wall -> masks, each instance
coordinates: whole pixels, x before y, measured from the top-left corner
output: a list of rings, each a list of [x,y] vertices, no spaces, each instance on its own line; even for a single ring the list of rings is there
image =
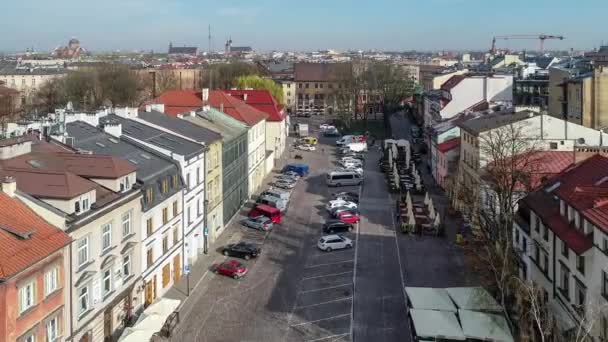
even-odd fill
[[[83,194],[70,199],[59,199],[41,198],[44,202],[62,211],[67,214],[75,214],[75,203],[83,200],[88,198],[90,207],[96,200],[96,189],[91,191]],[[81,211],[82,213],[82,206]]]
[[[67,248],[62,248],[0,285],[0,304],[2,309],[0,315],[0,340],[5,341],[13,341],[27,333],[33,333],[38,341],[46,341],[46,320],[58,316],[60,332],[65,337],[66,329],[66,316],[67,312],[64,306],[64,292],[69,290],[69,280],[65,280],[64,258],[67,254]],[[34,292],[36,297],[35,306],[19,315],[19,288],[32,280],[36,283]],[[46,296],[44,292],[44,273],[54,267],[58,267],[58,289]]]
[[[566,69],[551,67],[549,70],[549,85],[548,89],[549,93],[548,114],[557,117],[561,118],[565,115],[563,108],[562,101],[565,100],[563,96],[563,89],[560,85],[570,76],[570,72]]]
[[[249,179],[248,196],[252,196],[261,186],[263,184],[263,180],[266,175],[264,163],[266,154],[266,120],[262,120],[248,129],[248,167]]]
[[[468,77],[461,81],[458,85],[451,89],[452,100],[440,110],[442,120],[443,119],[448,119],[478,103],[484,99],[484,79],[480,77],[476,77],[472,78]]]
[[[62,77],[66,74],[56,74],[27,74],[23,75],[19,74],[11,75],[0,75],[0,81],[5,81],[5,86],[11,88],[15,89],[21,92],[25,96],[29,96],[34,94],[38,90],[46,83],[56,78]]]
[[[211,242],[214,242],[219,235],[223,232],[224,227],[223,220],[223,185],[222,162],[222,144],[221,140],[211,144],[207,153],[207,160],[206,173],[207,183],[206,188],[208,204],[207,213],[207,222],[209,229],[209,234]]]
[[[291,112],[295,109],[296,103],[296,91],[295,82],[291,81],[280,81],[283,91],[283,96],[285,108],[289,111],[287,112]]]
[[[248,135],[246,132],[231,140],[223,142],[222,162],[223,205],[223,218],[225,226],[239,210],[243,204],[247,200],[248,192],[248,152]]]
[[[275,152],[274,158],[276,159],[280,158],[283,154],[285,150],[287,142],[286,143],[287,134],[288,130],[286,126],[286,120],[284,120],[279,122],[275,121],[266,121],[266,149]]]

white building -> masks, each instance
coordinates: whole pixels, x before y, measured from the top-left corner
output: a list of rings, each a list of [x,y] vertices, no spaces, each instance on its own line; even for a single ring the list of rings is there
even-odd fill
[[[514,225],[514,236],[529,234],[529,237],[516,241],[523,258],[528,261],[523,264],[521,274],[525,278],[541,286],[561,332],[567,338],[572,339],[579,324],[589,329],[589,321],[593,323],[590,334],[596,339],[605,340],[608,336],[608,219],[608,207],[605,199],[608,192],[608,158],[597,155],[584,161],[548,182],[541,188],[525,197],[519,207],[525,211]],[[583,321],[583,317],[587,317],[587,322]]]

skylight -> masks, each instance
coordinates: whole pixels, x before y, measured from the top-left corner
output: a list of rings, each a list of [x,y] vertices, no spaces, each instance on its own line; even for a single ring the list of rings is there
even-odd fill
[[[151,157],[148,155],[144,153],[143,154],[142,152],[141,157],[148,160],[151,160]]]
[[[41,168],[43,165],[41,161],[37,160],[33,159],[35,160],[29,160],[26,162],[32,166],[32,167],[37,168]]]
[[[104,148],[107,146],[105,145],[104,144],[100,142],[96,142],[95,144],[100,147]]]
[[[604,177],[597,181],[597,182],[593,185],[598,186],[604,183],[608,180],[608,176],[604,176]]]
[[[111,137],[107,139],[109,140],[109,141],[115,144],[118,144],[119,141],[116,139]]]
[[[130,161],[132,163],[137,165],[138,163],[136,160],[132,159],[128,159],[128,161]]]

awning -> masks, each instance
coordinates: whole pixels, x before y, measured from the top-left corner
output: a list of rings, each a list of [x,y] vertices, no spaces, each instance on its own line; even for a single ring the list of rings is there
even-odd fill
[[[436,310],[453,312],[457,312],[457,309],[446,290],[442,288],[433,288],[411,287],[405,287],[408,299],[413,309]]]
[[[469,339],[492,342],[513,342],[514,340],[512,336],[506,320],[503,315],[467,310],[459,310],[459,315],[465,337]]]
[[[451,312],[431,310],[423,310],[411,309],[410,313],[417,338],[435,340],[439,339],[444,340],[463,341],[465,340],[465,336],[459,323],[455,313]]]
[[[555,301],[550,301],[549,305],[550,311],[554,317],[556,321],[557,325],[561,332],[566,332],[575,328],[576,324],[574,320],[563,306],[559,302]]]
[[[454,287],[446,289],[451,298],[459,309],[466,310],[490,312],[502,313],[503,311],[495,299],[482,287]]]
[[[162,298],[147,308],[146,308],[133,327],[125,329],[118,341],[121,342],[130,342],[149,341],[152,336],[162,328],[169,315],[175,311],[179,305],[181,301],[166,298]]]

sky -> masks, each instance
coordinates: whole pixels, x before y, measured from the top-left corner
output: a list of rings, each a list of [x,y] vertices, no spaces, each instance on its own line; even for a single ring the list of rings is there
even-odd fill
[[[545,49],[592,49],[608,41],[608,32],[603,25],[608,8],[608,0],[513,0],[507,1],[485,0],[218,0],[3,0],[0,9],[0,51],[22,51],[31,46],[40,51],[48,51],[67,42],[72,37],[78,38],[82,46],[91,51],[136,50],[166,51],[170,41],[175,46],[197,46],[202,50],[208,50],[208,25],[212,30],[212,50],[222,50],[226,40],[232,36],[233,46],[250,46],[259,51],[284,50],[292,51],[367,49],[399,51],[408,50],[431,51],[452,50],[489,50],[493,35],[528,34],[552,34],[566,36],[564,41],[547,41]],[[502,40],[497,43],[498,48],[521,49],[538,49],[538,40]]]

